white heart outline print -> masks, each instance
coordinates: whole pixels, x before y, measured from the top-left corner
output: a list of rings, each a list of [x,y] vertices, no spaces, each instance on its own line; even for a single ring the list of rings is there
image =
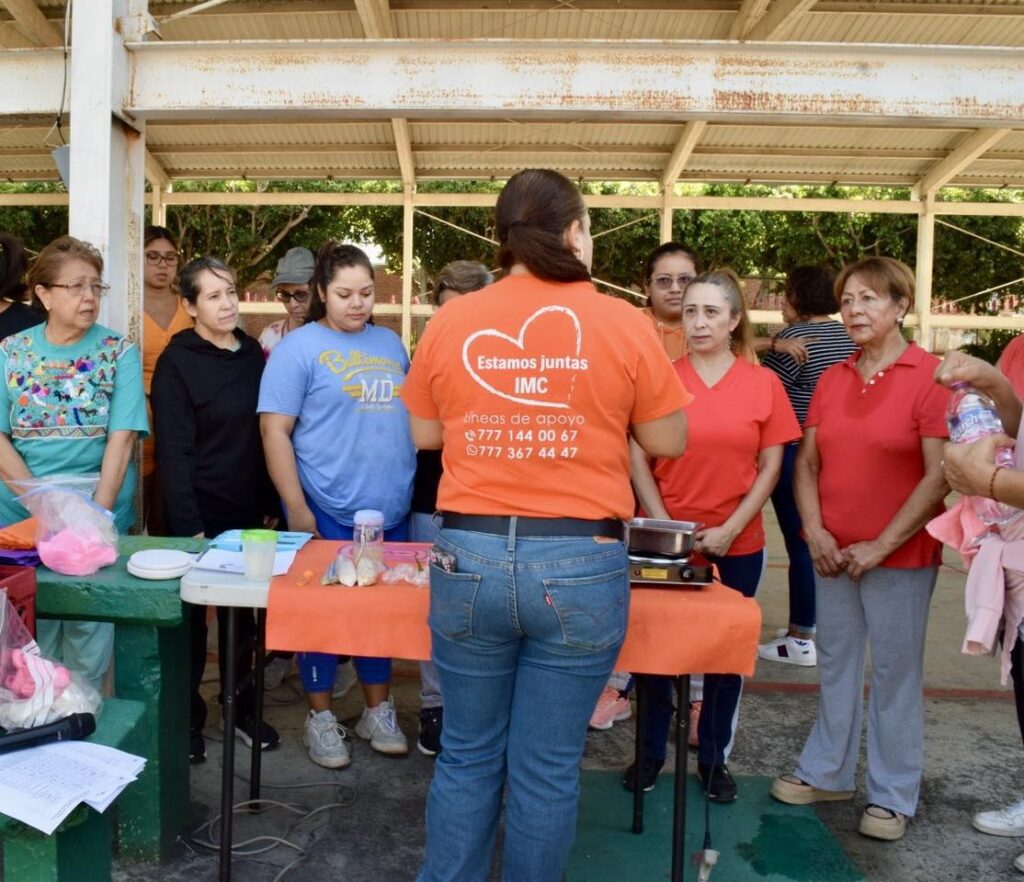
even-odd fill
[[[465,368],[475,382],[496,396],[518,403],[532,406],[568,409],[569,403],[548,402],[514,396],[496,389],[476,373],[471,365],[469,357],[469,348],[475,340],[481,337],[495,337],[515,345],[520,351],[524,351],[524,342],[526,333],[529,327],[535,320],[548,313],[563,313],[571,319],[575,327],[575,356],[578,357],[581,351],[582,331],[578,317],[573,310],[563,306],[553,305],[543,307],[528,317],[521,328],[517,339],[493,328],[481,330],[473,333],[465,340],[462,351],[462,360]]]

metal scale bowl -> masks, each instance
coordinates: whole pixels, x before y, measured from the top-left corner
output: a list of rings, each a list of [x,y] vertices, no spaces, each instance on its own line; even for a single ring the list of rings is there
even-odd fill
[[[713,578],[711,565],[692,564],[689,559],[692,554],[697,532],[704,526],[700,523],[650,518],[634,518],[628,524],[627,544],[630,582],[635,585],[649,585],[665,587],[700,586],[711,584]]]

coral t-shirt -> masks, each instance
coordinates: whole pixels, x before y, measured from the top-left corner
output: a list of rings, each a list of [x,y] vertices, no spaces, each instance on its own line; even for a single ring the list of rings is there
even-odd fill
[[[1018,397],[1024,398],[1024,334],[1015,337],[1008,343],[998,361],[998,366],[1003,374],[1009,379]]]
[[[519,274],[449,303],[432,318],[418,346],[401,395],[410,413],[443,423],[443,473],[437,498],[440,510],[472,514],[629,519],[633,514],[633,498],[630,486],[627,435],[630,425],[656,420],[683,408],[691,399],[658,342],[649,321],[629,303],[599,294],[589,282],[555,283]]]
[[[687,410],[688,426],[687,449],[679,459],[656,461],[653,471],[665,507],[674,519],[700,522],[708,527],[721,526],[736,509],[757,478],[758,454],[764,449],[799,439],[802,432],[781,382],[774,372],[738,357],[726,373],[714,386],[708,387],[687,358],[676,361],[675,367],[684,386],[693,391],[694,399]],[[728,551],[729,555],[751,554],[763,548],[766,543],[762,517],[759,511],[737,536]]]
[[[859,351],[824,372],[812,398],[804,428],[816,428],[815,441],[821,464],[817,482],[823,525],[842,548],[858,541],[873,541],[887,526],[925,474],[921,437],[948,438],[945,413],[950,391],[934,382],[933,375],[940,361],[912,342],[893,364],[865,382],[856,367]],[[922,528],[880,564],[884,567],[914,568],[938,565],[941,545]],[[933,515],[941,514],[943,507],[939,502]]]

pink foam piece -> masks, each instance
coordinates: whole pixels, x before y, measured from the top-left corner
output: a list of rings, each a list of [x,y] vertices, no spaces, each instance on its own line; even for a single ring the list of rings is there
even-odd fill
[[[37,550],[41,561],[48,567],[58,573],[77,576],[95,573],[102,567],[113,564],[117,556],[116,549],[106,542],[94,531],[76,531],[64,529],[39,542]]]

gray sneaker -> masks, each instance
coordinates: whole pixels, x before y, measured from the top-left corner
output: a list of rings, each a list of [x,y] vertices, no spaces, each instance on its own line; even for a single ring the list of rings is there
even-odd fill
[[[393,755],[403,755],[408,753],[408,742],[398,725],[395,710],[393,697],[390,697],[375,708],[365,708],[355,728],[355,732],[359,737],[370,741],[370,747],[381,753]]]
[[[275,689],[279,687],[289,673],[292,663],[292,658],[278,658],[271,659],[265,666],[264,671],[264,689],[267,691]]]
[[[326,768],[339,769],[348,766],[351,762],[348,748],[345,742],[346,733],[344,728],[340,726],[334,714],[329,710],[318,712],[310,711],[305,721],[303,741],[307,747],[310,759],[315,763]]]
[[[335,687],[332,696],[335,700],[343,698],[359,683],[353,662],[350,658],[348,661],[338,667],[335,683]]]

